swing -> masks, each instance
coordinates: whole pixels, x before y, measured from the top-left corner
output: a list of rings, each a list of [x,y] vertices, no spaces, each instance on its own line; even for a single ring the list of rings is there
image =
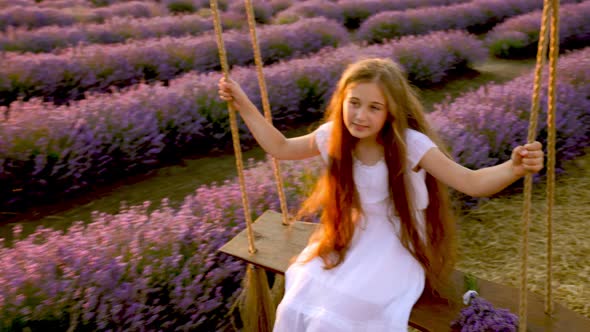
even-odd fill
[[[289,221],[278,161],[273,158],[273,169],[277,184],[282,213],[267,211],[252,223],[246,192],[235,111],[230,107],[229,114],[232,136],[247,228],[219,249],[223,253],[233,256],[248,263],[247,277],[252,284],[244,286],[256,289],[260,294],[249,293],[259,298],[260,306],[252,310],[260,310],[245,318],[255,322],[244,323],[244,331],[267,331],[273,328],[274,313],[268,302],[272,300],[269,294],[265,270],[283,276],[291,259],[302,251],[318,224],[298,221]],[[551,288],[547,286],[545,299],[527,290],[527,275],[528,235],[532,189],[532,175],[527,175],[525,179],[522,227],[521,283],[520,290],[477,278],[480,295],[497,307],[506,308],[512,312],[519,311],[519,331],[590,331],[590,320],[558,304],[553,304],[551,297]],[[548,26],[550,25],[551,43],[549,51],[550,71],[548,94],[548,123],[547,220],[548,260],[547,285],[551,285],[551,216],[553,201],[555,150],[555,89],[558,48],[558,0],[545,0],[538,48],[528,141],[534,141],[539,108],[541,77],[549,36]],[[456,269],[451,276],[454,303],[440,302],[421,297],[412,310],[409,325],[421,331],[449,331],[451,322],[457,317],[462,306],[459,301],[465,291],[463,287],[465,275]],[[248,21],[265,118],[272,123],[266,87],[262,70],[262,62],[255,27],[253,6],[251,0],[245,0]],[[217,0],[210,0],[211,7],[223,75],[228,78],[229,72],[220,23]],[[520,293],[520,302],[515,300],[516,293]]]

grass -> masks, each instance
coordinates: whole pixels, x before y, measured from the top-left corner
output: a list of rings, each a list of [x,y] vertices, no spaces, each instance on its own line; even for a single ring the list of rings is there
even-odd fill
[[[590,150],[586,150],[586,155],[566,164],[566,173],[556,182],[553,221],[553,272],[552,285],[554,300],[590,319],[590,204]],[[523,201],[523,195],[514,194],[509,196],[494,198],[461,216],[459,236],[460,261],[457,268],[471,273],[480,278],[519,288],[520,281],[521,220]],[[543,183],[536,185],[533,191],[533,200],[529,239],[528,259],[529,273],[529,290],[544,295],[546,258],[546,233],[545,229],[546,207],[546,187]]]

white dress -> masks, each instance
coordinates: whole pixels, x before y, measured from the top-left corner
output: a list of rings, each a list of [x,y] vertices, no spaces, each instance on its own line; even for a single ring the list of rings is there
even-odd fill
[[[309,254],[314,244],[308,245],[285,273],[285,295],[277,310],[274,332],[390,332],[407,331],[411,309],[422,293],[425,282],[425,275],[422,267],[401,243],[398,236],[399,222],[397,217],[388,217],[390,210],[387,169],[384,159],[369,167],[354,159],[354,179],[364,213],[361,223],[355,230],[351,245],[343,262],[332,270],[324,270],[322,258],[316,257],[306,264],[301,260]],[[414,130],[407,130],[406,141],[408,148],[408,169],[413,169],[427,151],[435,145],[428,137]],[[428,204],[428,196],[424,181],[425,175],[423,170],[409,174],[412,185],[412,195],[418,221],[422,224],[424,219],[423,211]],[[316,141],[323,159],[327,162],[327,140],[332,126],[329,122],[322,125],[316,133]]]

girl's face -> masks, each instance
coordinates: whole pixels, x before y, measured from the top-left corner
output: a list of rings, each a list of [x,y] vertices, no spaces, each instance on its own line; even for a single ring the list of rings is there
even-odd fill
[[[351,85],[346,92],[343,104],[343,114],[344,124],[352,136],[364,140],[372,140],[376,141],[378,136],[386,121],[388,112],[385,99],[378,85],[372,82],[365,82]]]

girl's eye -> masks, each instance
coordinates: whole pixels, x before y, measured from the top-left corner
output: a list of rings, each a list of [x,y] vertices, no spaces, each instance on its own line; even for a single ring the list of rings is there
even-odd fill
[[[380,108],[376,106],[372,106],[371,109],[374,111],[379,111],[380,109]]]
[[[354,100],[351,100],[350,103],[351,105],[357,107],[355,106],[359,106],[359,102]]]

